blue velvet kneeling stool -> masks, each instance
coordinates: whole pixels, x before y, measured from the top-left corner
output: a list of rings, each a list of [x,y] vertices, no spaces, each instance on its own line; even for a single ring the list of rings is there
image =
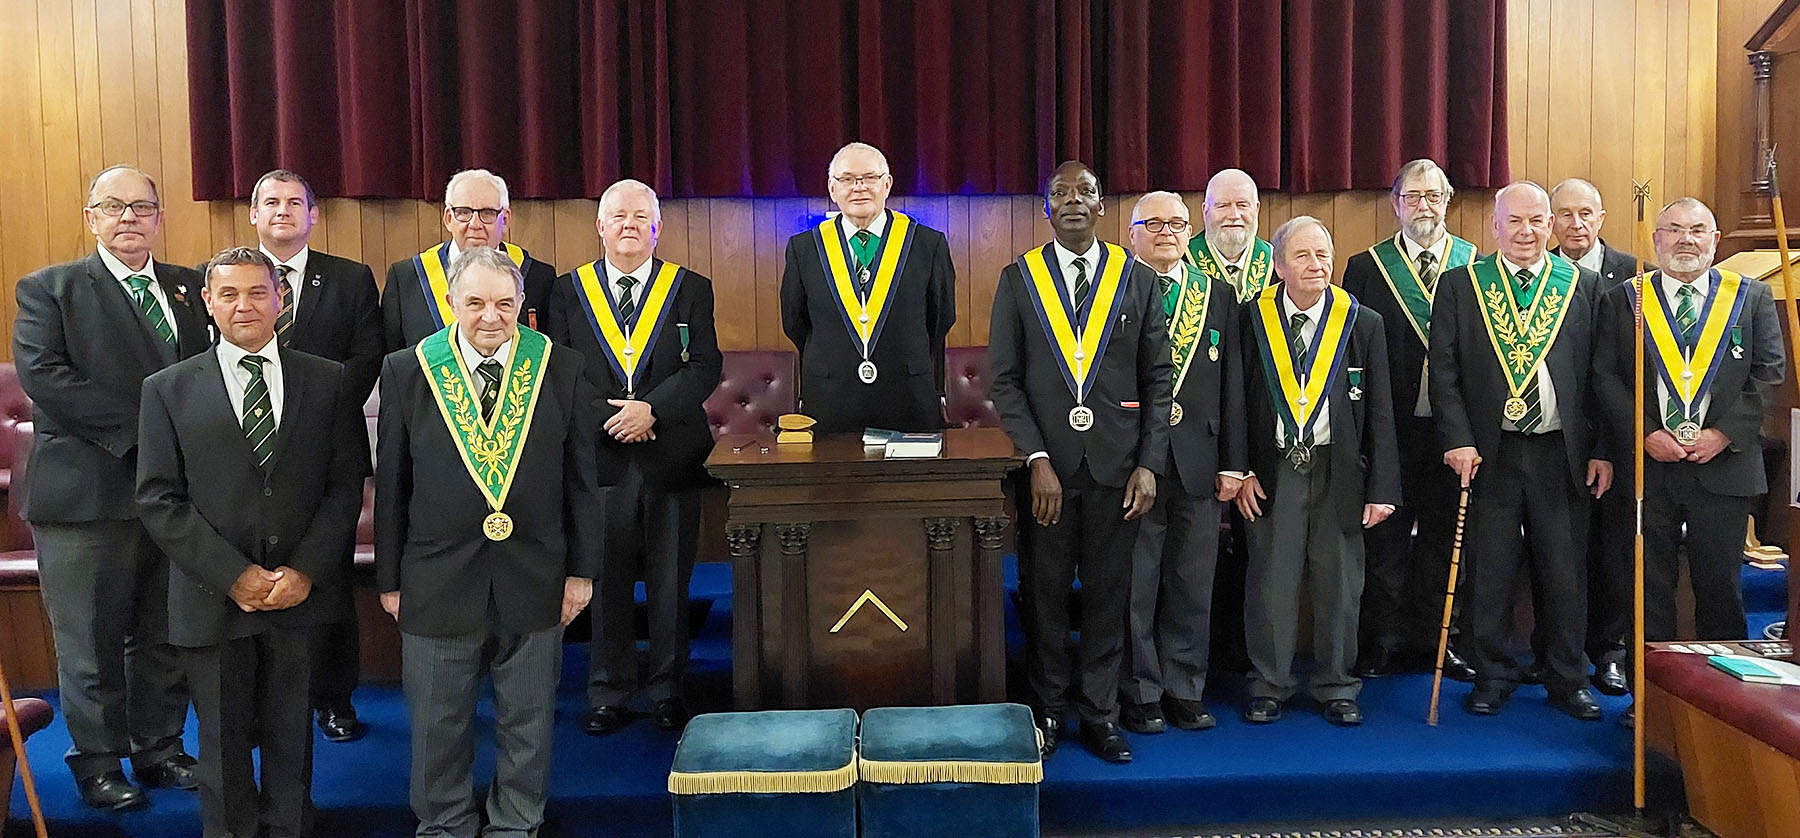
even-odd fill
[[[1038,838],[1038,786],[1043,776],[1037,732],[1030,709],[1016,703],[934,707],[876,708],[864,713],[858,764],[858,792],[864,838],[980,836],[984,838]]]
[[[675,838],[710,838],[726,836],[777,835],[786,838],[856,838],[856,743],[858,716],[852,709],[829,710],[741,712],[700,715],[689,722],[678,745],[667,784],[672,798]]]

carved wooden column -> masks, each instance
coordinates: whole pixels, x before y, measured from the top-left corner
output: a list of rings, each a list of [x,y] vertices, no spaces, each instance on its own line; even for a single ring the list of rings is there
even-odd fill
[[[981,646],[977,651],[976,659],[980,661],[1005,661],[1004,598],[1006,594],[1003,585],[987,591],[988,580],[1002,579],[1002,556],[1004,535],[1009,521],[1004,515],[974,518],[975,542],[975,642]],[[976,674],[981,702],[1003,701],[1005,696],[1005,667],[988,664]]]
[[[962,519],[951,517],[934,517],[923,520],[927,540],[930,608],[929,619],[932,692],[933,701],[938,704],[956,703],[957,651],[958,576],[955,565],[956,538]]]
[[[772,616],[779,621],[780,630],[786,652],[780,661],[782,703],[786,707],[803,708],[808,706],[810,649],[808,618],[807,571],[806,564],[811,528],[810,523],[785,523],[776,525],[775,532],[779,545],[780,613]]]
[[[1766,165],[1771,144],[1771,90],[1775,53],[1765,50],[1750,52],[1748,58],[1753,76],[1752,100],[1755,123],[1755,139],[1751,161],[1752,169],[1749,193],[1751,198],[1739,223],[1739,229],[1750,227],[1759,228],[1772,227],[1772,185],[1769,180]]]
[[[763,633],[760,609],[761,597],[761,524],[740,523],[727,526],[727,540],[733,575],[733,659],[739,663],[733,674],[733,696],[737,707],[755,706],[761,694],[762,658],[760,646]]]

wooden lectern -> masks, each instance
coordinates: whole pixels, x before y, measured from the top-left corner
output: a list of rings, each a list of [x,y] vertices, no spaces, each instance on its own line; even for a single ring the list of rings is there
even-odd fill
[[[809,445],[778,445],[766,436],[721,436],[705,465],[728,486],[727,539],[733,566],[733,699],[738,709],[846,707],[994,702],[1004,700],[1005,668],[1001,562],[1009,525],[1004,479],[1021,464],[1008,438],[998,429],[946,430],[942,454],[935,458],[885,459],[881,448],[865,448],[859,435],[823,435]]]

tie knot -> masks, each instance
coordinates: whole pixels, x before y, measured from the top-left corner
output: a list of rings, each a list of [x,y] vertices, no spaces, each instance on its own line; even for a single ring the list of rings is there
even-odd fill
[[[855,238],[859,245],[866,246],[872,241],[873,235],[871,231],[865,229],[859,231],[855,234]]]
[[[1533,273],[1528,269],[1522,269],[1516,275],[1516,279],[1520,286],[1528,286],[1533,279]]]
[[[478,373],[491,381],[496,382],[500,380],[503,370],[502,365],[496,360],[490,359],[481,363],[477,368]]]
[[[1690,297],[1699,294],[1698,289],[1691,284],[1687,283],[1683,283],[1678,290],[1678,295],[1685,297]]]
[[[251,354],[244,357],[239,360],[239,365],[254,377],[261,377],[263,374],[263,368],[268,359],[259,355]]]
[[[634,276],[628,275],[623,275],[617,280],[617,284],[620,288],[628,291],[637,284],[638,280]]]
[[[148,276],[139,274],[127,277],[125,281],[131,288],[134,292],[141,293],[147,291],[153,280]]]
[[[1076,257],[1073,261],[1073,265],[1078,274],[1085,275],[1087,267],[1087,263],[1084,257]]]
[[[1235,275],[1241,272],[1241,267],[1235,264],[1230,264],[1226,266],[1227,272],[1232,275]]]
[[[1435,255],[1429,251],[1421,251],[1417,259],[1420,266],[1428,268],[1435,262]]]
[[[1302,312],[1296,312],[1290,316],[1290,327],[1297,331],[1303,328],[1309,319],[1306,314]]]

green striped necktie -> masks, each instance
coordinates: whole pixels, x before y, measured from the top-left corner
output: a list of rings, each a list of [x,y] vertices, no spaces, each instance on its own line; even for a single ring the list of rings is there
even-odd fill
[[[269,389],[262,367],[269,359],[253,354],[239,359],[239,365],[251,375],[243,396],[243,430],[256,458],[259,467],[265,467],[272,456],[275,446],[276,421]]]
[[[149,289],[153,281],[151,277],[139,274],[128,277],[126,281],[130,288],[135,303],[148,320],[159,337],[172,346],[176,345],[176,338],[167,314]]]

